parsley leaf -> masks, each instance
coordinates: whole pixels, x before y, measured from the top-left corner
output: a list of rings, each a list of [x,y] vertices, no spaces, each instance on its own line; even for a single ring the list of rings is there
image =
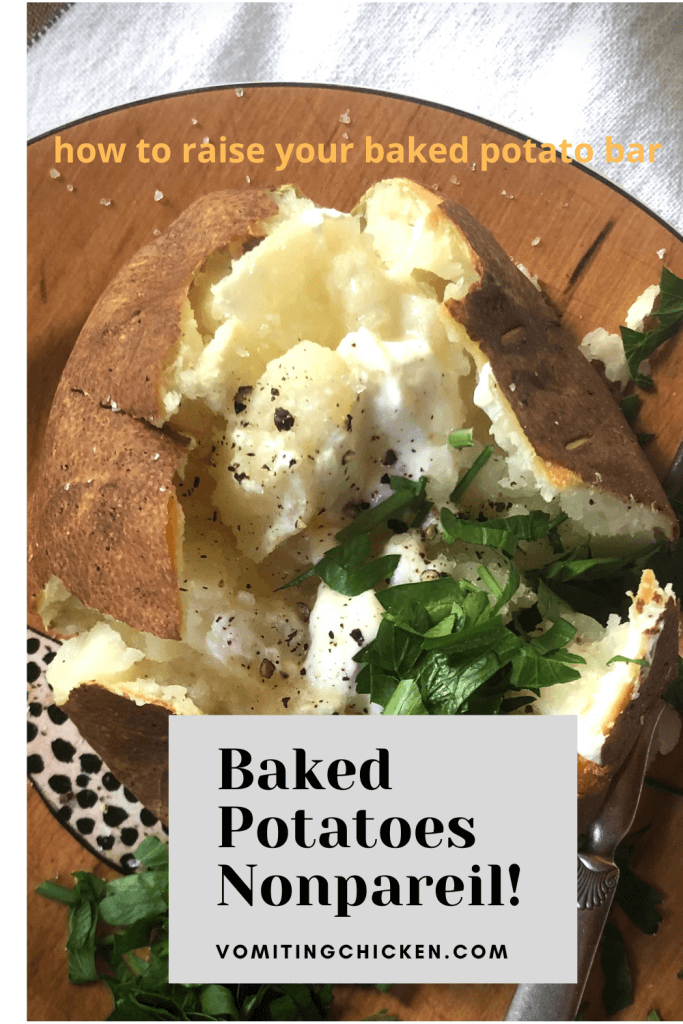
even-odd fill
[[[495,517],[481,522],[459,517],[445,507],[441,511],[441,520],[446,542],[451,543],[458,540],[489,547],[502,551],[508,558],[512,558],[516,551],[520,541],[535,541],[547,536],[551,530],[555,529],[568,518],[564,513],[553,518],[547,513],[536,511],[526,514],[507,517]]]
[[[384,710],[384,715],[409,715],[428,714],[415,681],[407,678],[399,683]]]
[[[678,277],[666,268],[662,267],[660,282],[660,301],[659,308],[656,315],[662,325],[669,325],[675,322],[680,324],[683,314],[683,279]]]
[[[53,882],[46,882],[36,890],[41,895],[68,905],[68,938],[66,946],[68,954],[68,977],[71,982],[78,983],[94,981],[98,976],[95,963],[95,935],[98,917],[97,906],[105,890],[106,883],[95,875],[84,872],[75,872],[76,886],[70,890]]]
[[[620,328],[626,359],[631,377],[638,386],[646,390],[651,390],[655,387],[652,378],[640,372],[639,368],[642,361],[646,359],[661,345],[678,332],[683,324],[683,281],[666,268],[662,268],[660,283],[660,299],[659,308],[651,314],[660,322],[658,327],[645,332],[635,331],[624,326]]]
[[[629,425],[633,426],[635,422],[641,402],[639,396],[635,394],[631,394],[622,399],[619,403],[622,412]]]
[[[76,885],[71,890],[48,880],[36,889],[37,893],[67,905],[69,924],[69,979],[74,982],[105,981],[113,996],[114,1006],[108,1021],[199,1020],[213,1021],[267,1019],[278,1020],[326,1020],[332,997],[332,985],[279,984],[275,985],[171,984],[168,979],[168,852],[164,844],[150,836],[137,849],[136,856],[145,870],[106,882],[91,873],[75,872]],[[147,960],[132,951],[148,948]],[[108,934],[98,935],[105,923],[109,925]]]
[[[643,568],[651,568],[661,586],[671,583],[675,592],[683,593],[683,536],[672,546],[664,541],[650,545],[624,558],[612,558],[592,559],[588,550],[575,549],[545,566],[529,571],[527,575],[531,581],[539,581],[539,599],[544,616],[551,617],[542,609],[562,601],[577,611],[594,618],[604,626],[610,614],[617,613],[622,620],[627,616],[631,601],[626,592],[637,592]]]
[[[398,514],[424,497],[427,478],[423,477],[416,481],[393,475],[390,479],[390,484],[395,493],[377,505],[361,512],[355,519],[336,534],[336,539],[343,543],[360,534],[368,534],[378,527],[387,523],[389,519],[395,518]]]
[[[562,658],[555,653],[551,653],[544,656],[539,654],[532,645],[527,645],[516,651],[512,661],[512,673],[508,689],[528,689],[536,693],[542,688],[578,679],[581,675],[578,671],[567,666]]]
[[[401,559],[399,555],[384,556],[368,563],[371,547],[371,541],[367,534],[360,534],[351,538],[346,544],[327,551],[320,562],[315,567],[316,573],[331,588],[346,596],[356,596],[373,587],[392,575]]]
[[[490,458],[494,450],[494,446],[485,446],[468,471],[462,476],[449,496],[451,502],[456,503],[460,500],[472,481]]]
[[[536,571],[545,581],[570,582],[579,579],[583,582],[599,580],[617,576],[620,572],[633,565],[636,560],[645,559],[661,547],[659,541],[636,553],[622,556],[606,557],[591,557],[589,552],[575,549],[565,554]]]
[[[400,512],[410,510],[414,515],[413,526],[422,521],[430,506],[425,493],[426,481],[424,476],[417,482],[401,477],[391,477],[391,485],[395,493],[376,506],[363,511],[355,519],[336,534],[339,545],[325,552],[321,560],[277,589],[282,590],[296,586],[313,577],[318,576],[333,589],[345,596],[356,596],[374,587],[392,575],[400,560],[400,555],[388,555],[369,562],[372,544],[369,536],[372,531],[394,519]]]

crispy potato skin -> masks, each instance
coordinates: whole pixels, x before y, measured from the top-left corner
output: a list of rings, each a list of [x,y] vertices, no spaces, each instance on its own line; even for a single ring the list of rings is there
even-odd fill
[[[168,823],[168,720],[172,710],[160,704],[147,704],[139,706],[127,698],[110,692],[105,687],[94,683],[75,687],[63,709],[74,722],[82,736],[90,743],[118,779],[131,789],[144,806],[164,822]]]
[[[662,488],[627,423],[598,374],[577,348],[576,341],[530,281],[519,271],[491,235],[462,207],[446,199],[439,208],[465,236],[480,278],[463,300],[449,300],[446,305],[490,362],[495,377],[535,452],[544,460],[550,481],[560,489],[582,482],[598,490],[663,512],[670,522],[672,537],[678,534],[678,523]]]
[[[98,301],[82,330],[64,373],[70,385],[89,394],[97,401],[108,404],[110,399],[131,415],[158,424],[164,419],[158,385],[163,370],[170,360],[181,332],[181,312],[192,278],[211,254],[228,250],[231,244],[240,244],[262,238],[261,222],[277,214],[277,205],[265,191],[212,192],[196,201],[176,219],[170,227],[151,244],[142,248],[117,275]]]
[[[169,430],[161,430],[123,413],[116,413],[60,382],[44,443],[40,486],[36,490],[30,511],[33,533],[30,568],[38,586],[43,586],[54,573],[83,603],[143,631],[171,639],[180,639],[181,612],[177,577],[167,539],[169,497],[173,497],[173,475],[186,456],[188,441]]]
[[[55,395],[41,456],[38,486],[29,509],[29,596],[32,603],[53,573],[84,603],[144,631],[169,639],[180,639],[182,623],[175,551],[169,550],[168,536],[181,512],[172,483],[190,444],[170,428],[153,426],[161,421],[160,378],[181,337],[181,312],[192,279],[210,254],[262,238],[261,222],[277,213],[277,205],[265,191],[217,192],[198,199],[153,243],[145,247],[120,271],[98,301],[79,336]]]

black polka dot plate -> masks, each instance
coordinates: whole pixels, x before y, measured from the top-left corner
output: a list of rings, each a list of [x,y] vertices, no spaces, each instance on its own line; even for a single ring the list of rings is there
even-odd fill
[[[130,873],[139,866],[133,852],[145,837],[152,834],[167,843],[167,829],[114,775],[103,761],[81,736],[75,726],[55,703],[52,691],[45,677],[45,670],[59,649],[60,643],[29,628],[27,643],[28,717],[28,776],[57,819],[88,849],[106,863],[122,873]]]

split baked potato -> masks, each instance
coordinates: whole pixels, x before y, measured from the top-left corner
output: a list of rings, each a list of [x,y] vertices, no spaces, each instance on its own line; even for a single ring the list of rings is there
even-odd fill
[[[166,723],[169,714],[371,713],[382,709],[356,688],[359,652],[377,633],[384,609],[374,589],[342,594],[310,573],[354,517],[391,496],[397,481],[427,479],[430,502],[474,523],[546,512],[558,526],[517,551],[521,582],[500,611],[506,620],[537,603],[533,571],[560,551],[589,544],[592,557],[622,555],[677,536],[677,521],[658,481],[606,386],[540,293],[466,209],[408,180],[394,179],[373,186],[350,215],[319,208],[293,188],[213,193],[197,201],[117,274],[87,320],[59,383],[44,443],[38,488],[30,508],[30,580],[45,626],[67,639],[49,670],[55,696],[115,772],[163,819],[167,813]],[[574,656],[575,680],[533,691],[535,712],[579,714],[578,790],[580,827],[595,813],[644,716],[677,670],[678,607],[674,593],[645,571],[627,622],[602,626],[566,612],[577,633],[566,649]],[[381,540],[393,587],[450,576],[475,586],[485,576],[503,591],[511,571],[505,551],[465,540],[445,542],[441,521],[425,508],[414,529],[390,519]],[[495,451],[456,500],[457,488],[491,440]],[[448,436],[462,427],[472,429],[471,445],[452,447]],[[301,585],[279,589],[301,574]]]

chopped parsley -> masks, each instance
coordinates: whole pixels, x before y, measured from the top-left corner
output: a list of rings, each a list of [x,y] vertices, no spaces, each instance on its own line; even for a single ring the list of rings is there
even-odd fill
[[[403,532],[394,521],[402,513],[409,513],[408,529],[420,524],[429,510],[430,504],[425,495],[426,478],[422,477],[418,482],[395,476],[390,478],[394,494],[377,505],[363,511],[334,536],[341,543],[336,547],[325,552],[321,560],[278,589],[288,589],[316,576],[320,577],[328,586],[345,596],[356,596],[374,587],[392,575],[400,560],[400,555],[387,555],[369,562],[372,546],[370,535],[375,529],[393,524],[395,532]],[[407,526],[401,521],[401,526]]]
[[[473,480],[492,455],[494,450],[494,446],[489,445],[484,448],[470,468],[460,479],[451,493],[449,499],[452,503],[457,503],[462,497]]]
[[[473,440],[473,429],[458,429],[449,434],[448,442],[455,450],[473,446],[474,441]]]
[[[114,1007],[107,1020],[116,1021],[152,1020],[172,1021],[327,1020],[332,994],[332,985],[274,984],[170,984],[168,978],[168,851],[162,842],[149,836],[137,849],[136,856],[145,869],[140,873],[127,875],[107,882],[88,872],[75,872],[76,886],[70,889],[48,880],[36,889],[37,893],[66,905],[68,909],[68,935],[69,979],[76,984],[104,980],[113,995]],[[147,957],[138,955],[145,949]]]
[[[502,621],[502,610],[522,582],[516,569],[510,562],[507,583],[502,587],[483,566],[479,569],[484,588],[451,577],[391,587],[376,595],[385,611],[375,639],[358,652],[354,659],[363,665],[356,680],[357,693],[366,693],[389,714],[495,714],[512,710],[509,703],[502,707],[506,691],[524,689],[538,693],[540,688],[580,678],[573,665],[584,661],[565,649],[577,631],[561,617],[541,635],[530,639]]]
[[[552,518],[548,513],[537,511],[522,515],[511,516],[506,518],[496,517],[481,522],[459,517],[445,507],[441,512],[441,519],[445,541],[449,543],[459,540],[499,550],[509,558],[514,556],[520,541],[535,541],[543,538],[569,518],[565,513]]]

